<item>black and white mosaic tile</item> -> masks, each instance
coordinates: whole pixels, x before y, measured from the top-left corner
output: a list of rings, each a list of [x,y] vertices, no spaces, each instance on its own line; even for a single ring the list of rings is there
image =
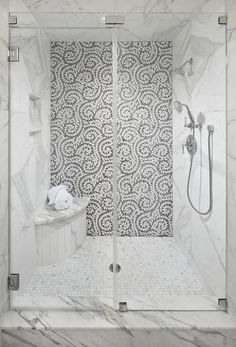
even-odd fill
[[[118,154],[117,162],[118,174],[118,231],[120,236],[172,236],[172,214],[173,210],[172,193],[172,114],[171,110],[172,94],[172,42],[118,42],[118,134],[117,138]],[[112,85],[112,42],[52,42],[51,47],[51,184],[56,185],[62,183],[66,184],[73,195],[90,196],[91,202],[88,208],[88,235],[112,235],[113,186],[112,179],[113,148]]]

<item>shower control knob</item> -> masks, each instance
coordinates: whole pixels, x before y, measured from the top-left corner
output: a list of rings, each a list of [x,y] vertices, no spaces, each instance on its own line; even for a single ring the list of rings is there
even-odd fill
[[[185,147],[186,147],[189,154],[191,155],[195,155],[197,151],[197,142],[195,138],[191,133],[190,136],[189,134],[186,140]]]
[[[185,152],[185,144],[182,144],[182,154],[186,153]]]

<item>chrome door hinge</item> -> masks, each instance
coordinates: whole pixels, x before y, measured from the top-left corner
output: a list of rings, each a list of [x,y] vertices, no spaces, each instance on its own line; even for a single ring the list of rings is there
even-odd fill
[[[105,18],[105,24],[108,25],[119,25],[124,24],[125,20],[125,16],[121,15],[106,15]]]
[[[19,62],[19,47],[17,46],[13,47],[10,47],[8,51],[8,58],[10,62]]]
[[[19,274],[13,273],[11,273],[8,277],[8,289],[11,291],[15,291],[19,290],[20,282],[20,278]]]
[[[228,19],[226,15],[221,15],[223,16],[219,16],[218,19],[218,24],[221,25],[227,25]]]
[[[17,23],[17,17],[15,16],[11,16],[10,14],[8,21],[9,25],[16,25]]]
[[[226,298],[219,298],[218,301],[218,307],[222,310],[226,311],[228,307],[228,302]]]

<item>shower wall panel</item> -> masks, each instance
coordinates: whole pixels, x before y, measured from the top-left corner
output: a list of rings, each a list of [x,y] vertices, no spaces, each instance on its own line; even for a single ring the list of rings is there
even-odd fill
[[[49,40],[42,30],[30,29],[12,29],[11,34],[11,46],[19,46],[20,51],[19,62],[10,64],[11,110],[11,142],[10,146],[11,150],[11,268],[13,272],[20,273],[21,279],[21,283],[20,290],[23,290],[35,267],[36,263],[36,255],[35,226],[34,221],[36,216],[40,213],[42,208],[46,204],[48,187],[50,183],[49,172],[50,167],[49,160],[49,141],[50,81],[49,77],[50,73],[49,65],[50,57],[50,49]]]
[[[227,62],[228,60],[227,69],[227,127],[228,165],[228,180],[227,184],[228,204],[227,218],[228,228],[227,232],[228,242],[227,262],[228,268],[227,270],[228,284],[227,288],[229,301],[229,310],[236,315],[236,263],[235,251],[236,249],[236,236],[235,232],[236,228],[236,220],[235,216],[236,206],[236,139],[235,135],[236,133],[236,100],[235,96],[236,84],[236,67],[235,63],[236,59],[236,2],[233,0],[227,0],[226,5],[228,17],[227,36]]]
[[[9,172],[8,168],[9,156],[9,148],[8,144],[9,138],[8,134],[9,128],[9,122],[8,113],[9,109],[8,88],[8,65],[7,61],[8,51],[8,0],[2,0],[0,3],[0,156],[1,160],[0,171],[0,260],[0,321],[3,313],[8,309],[9,300],[9,293],[7,289],[7,279],[9,270],[8,267],[8,233],[9,229],[8,222],[8,212],[9,190]],[[1,337],[0,339],[0,346],[1,344]]]
[[[185,12],[189,13],[194,12],[224,12],[224,0],[185,0],[187,1],[179,0],[166,0],[153,2],[144,0],[134,1],[121,1],[116,2],[116,12],[130,13],[141,12],[146,16],[153,11],[154,12],[173,12],[171,13]],[[74,0],[75,1],[52,0],[48,1],[38,0],[10,0],[10,11],[25,11],[26,6],[29,11],[36,12],[55,12],[60,13],[69,12],[73,13],[78,12],[97,12],[112,13],[114,10],[114,5],[112,1],[86,2],[88,1],[81,2]]]
[[[174,73],[173,77],[174,91],[174,98],[190,106],[197,122],[203,122],[202,131],[196,130],[196,137],[198,144],[198,149],[195,156],[190,185],[190,195],[195,206],[202,211],[206,210],[209,203],[209,184],[207,130],[207,125],[213,124],[215,128],[213,136],[213,212],[206,216],[199,215],[192,209],[187,198],[187,183],[189,171],[190,159],[188,152],[182,153],[182,146],[190,132],[188,128],[184,128],[184,116],[174,111],[173,121],[174,147],[173,155],[174,175],[174,236],[192,264],[196,268],[208,287],[210,293],[223,297],[225,293],[225,260],[226,238],[226,131],[225,78],[225,27],[218,25],[216,14],[200,15],[193,21],[185,24],[174,41]],[[188,64],[191,57],[193,64]]]
[[[117,160],[118,170],[118,233],[123,236],[172,236],[172,114],[171,110],[172,94],[172,42],[118,42],[118,156]],[[74,196],[90,196],[91,202],[88,208],[88,235],[112,235],[113,188],[112,183],[113,145],[112,139],[113,131],[112,102],[113,89],[112,72],[112,42],[52,42],[51,47],[51,184],[66,184]]]

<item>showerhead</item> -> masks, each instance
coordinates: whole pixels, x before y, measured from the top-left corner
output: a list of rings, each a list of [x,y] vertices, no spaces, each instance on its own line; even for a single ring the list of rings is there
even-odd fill
[[[187,110],[188,116],[190,120],[190,121],[194,126],[195,124],[195,120],[188,106],[189,105],[183,104],[179,101],[175,101],[174,104],[175,110],[179,113],[181,113],[183,111],[183,107],[185,107]]]
[[[174,104],[175,110],[179,113],[181,113],[183,109],[183,103],[182,105],[179,101],[175,101]]]

